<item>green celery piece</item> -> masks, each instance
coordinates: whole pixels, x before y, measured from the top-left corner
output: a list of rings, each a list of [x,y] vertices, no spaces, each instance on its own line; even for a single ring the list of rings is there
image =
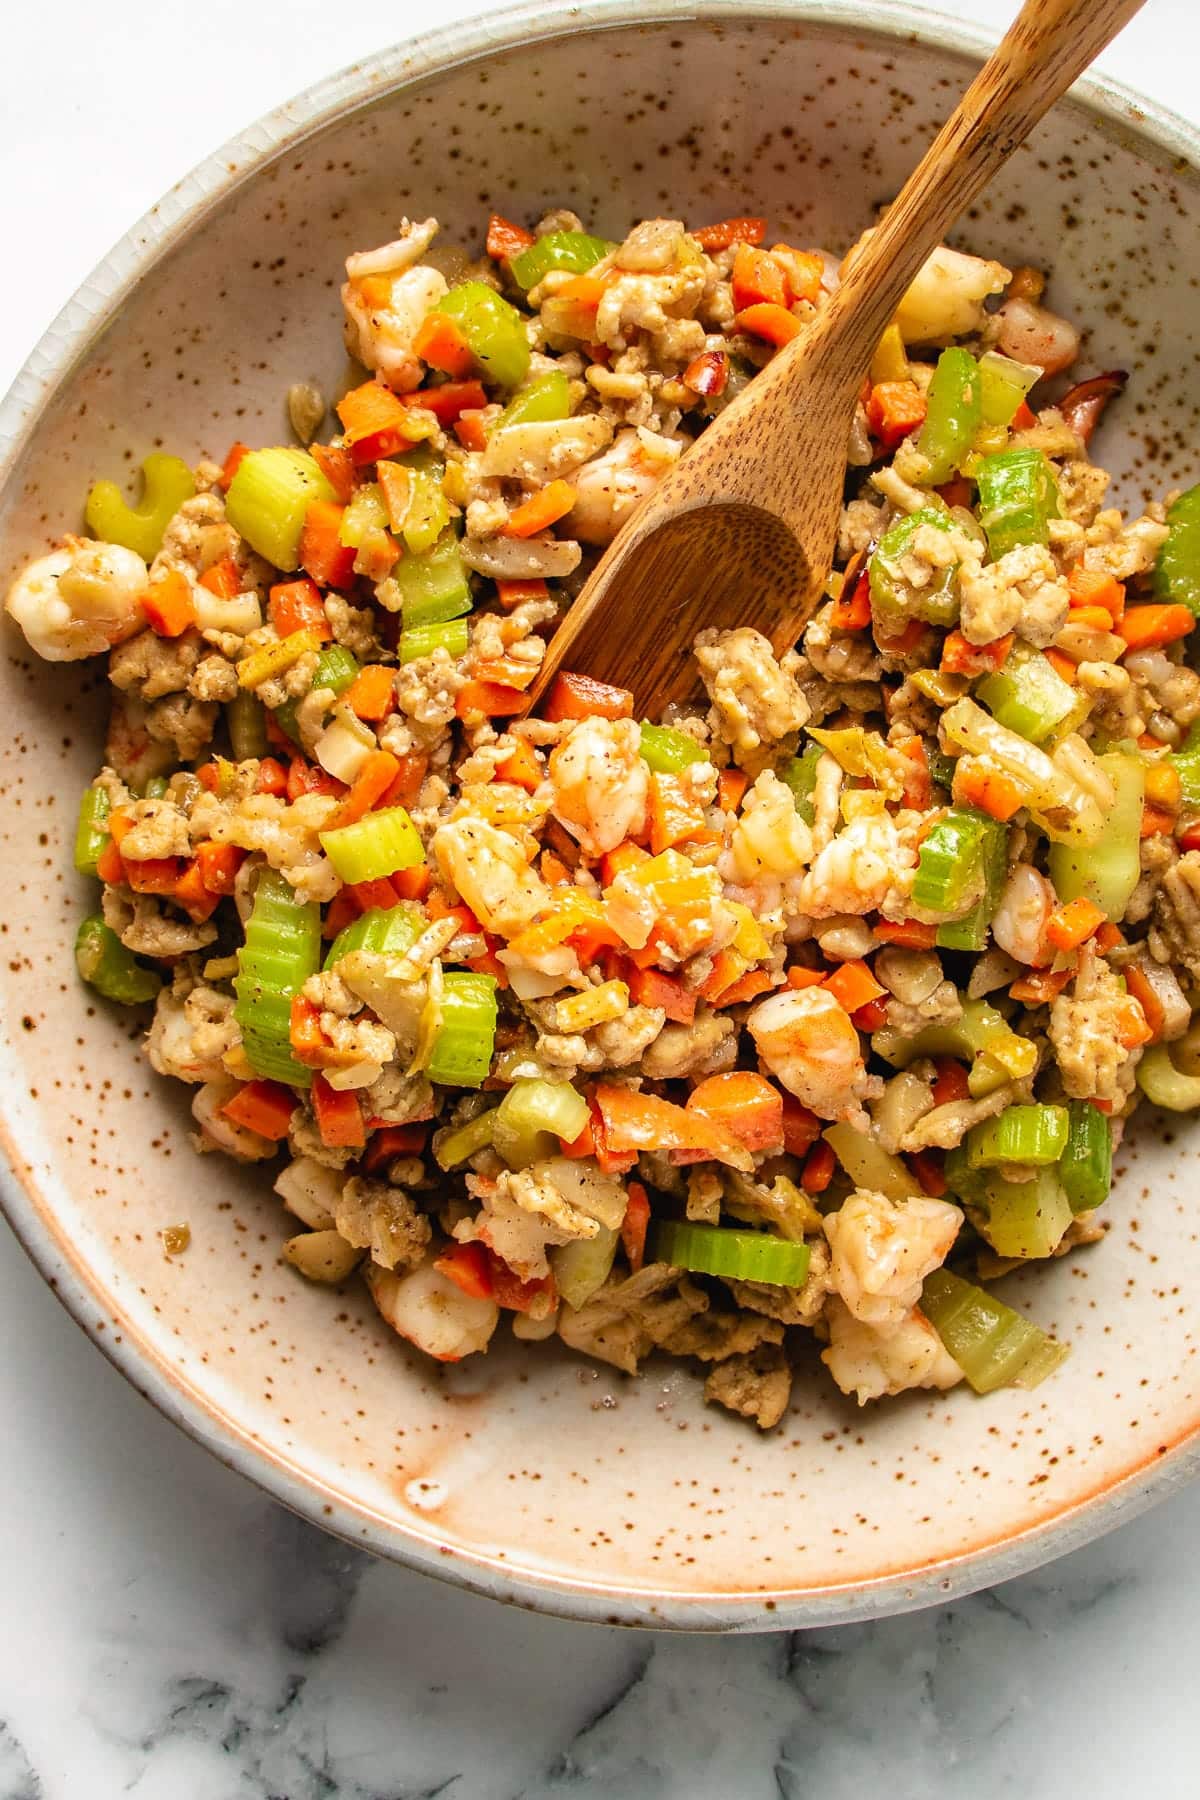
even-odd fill
[[[491,430],[498,431],[514,426],[538,422],[551,422],[566,419],[570,414],[569,382],[562,369],[555,368],[528,381],[507,405]]]
[[[981,1233],[1000,1256],[1025,1260],[1048,1257],[1056,1249],[1072,1220],[1071,1206],[1056,1169],[1042,1166],[1030,1181],[1011,1181],[994,1171],[987,1176],[979,1205],[986,1216],[978,1221]]]
[[[929,463],[928,473],[921,479],[929,485],[937,486],[949,480],[957,471],[970,449],[981,422],[981,382],[979,364],[969,352],[959,347],[950,347],[941,353],[927,391],[927,415],[916,442],[916,449]]]
[[[226,496],[226,518],[255,551],[284,572],[298,568],[300,540],[308,507],[315,501],[334,501],[333,489],[310,454],[295,447],[274,447],[248,452],[240,462]]]
[[[406,548],[411,555],[421,555],[431,551],[450,522],[450,510],[442,486],[442,473],[436,470],[415,468],[409,471],[410,493],[402,534]]]
[[[619,1240],[618,1230],[601,1225],[595,1238],[574,1240],[549,1251],[549,1258],[557,1290],[562,1300],[575,1311],[581,1308],[603,1285],[611,1272]]]
[[[195,495],[195,481],[189,468],[180,458],[155,451],[142,461],[143,494],[140,504],[134,508],[128,505],[115,482],[104,480],[94,483],[89,492],[85,508],[85,523],[98,539],[130,549],[150,563],[160,548],[167,525],[183,503]]]
[[[495,1125],[497,1107],[478,1114],[473,1120],[436,1134],[433,1145],[434,1158],[444,1171],[457,1166],[490,1145]]]
[[[810,1256],[808,1244],[781,1239],[769,1233],[677,1221],[662,1221],[653,1228],[653,1259],[693,1272],[787,1287],[801,1287],[807,1278]]]
[[[885,1150],[877,1140],[843,1120],[827,1128],[823,1135],[835,1153],[839,1163],[856,1187],[882,1193],[894,1200],[901,1201],[920,1194],[923,1190],[902,1159]]]
[[[1007,873],[1008,827],[999,821],[989,820],[990,829],[982,848],[983,894],[974,906],[959,919],[944,922],[937,927],[937,944],[939,948],[980,953],[985,948],[989,929],[1000,899]]]
[[[1185,1075],[1172,1062],[1167,1044],[1159,1043],[1147,1048],[1138,1064],[1136,1074],[1137,1084],[1153,1105],[1171,1111],[1185,1112],[1200,1109],[1200,1077]]]
[[[922,842],[912,893],[913,904],[925,911],[960,915],[976,905],[983,896],[985,881],[985,851],[994,838],[994,820],[976,809],[952,806],[932,827]]]
[[[104,998],[122,1005],[138,1005],[154,999],[163,984],[157,973],[142,966],[100,915],[92,915],[82,920],[76,935],[74,951],[78,974]]]
[[[321,937],[320,909],[314,902],[302,902],[279,873],[266,868],[260,875],[234,982],[236,999],[234,1016],[241,1029],[245,1054],[256,1074],[298,1086],[310,1085],[313,1073],[296,1060],[290,1045],[290,1004],[307,979],[319,969]]]
[[[371,482],[358,486],[344,511],[338,532],[339,542],[345,547],[359,550],[375,536],[389,529],[389,517],[379,483]]]
[[[977,514],[986,533],[992,558],[997,560],[1017,545],[1049,543],[1049,520],[1060,516],[1059,494],[1052,467],[1041,450],[1016,448],[980,458],[975,470],[978,491]]]
[[[904,1068],[919,1057],[953,1056],[965,1061],[976,1060],[969,1076],[972,1094],[978,1097],[977,1088],[985,1093],[1020,1075],[1031,1073],[1038,1057],[1034,1043],[1015,1034],[1001,1014],[981,999],[964,999],[962,1017],[952,1025],[928,1026],[912,1036],[886,1026],[872,1034],[872,1050],[895,1067]]]
[[[870,557],[868,568],[872,612],[876,620],[897,633],[910,620],[915,618],[946,628],[954,626],[958,620],[957,565],[948,566],[927,588],[913,590],[905,581],[900,568],[901,559],[908,554],[913,538],[923,525],[949,533],[955,523],[948,511],[930,506],[902,518],[888,528]]]
[[[1168,535],[1158,554],[1154,574],[1155,591],[1163,601],[1186,605],[1194,615],[1200,616],[1200,483],[1180,495],[1167,511]]]
[[[798,756],[792,758],[782,771],[782,778],[793,794],[797,812],[804,821],[811,826],[814,821],[813,793],[815,784],[817,766],[824,752],[820,745],[809,744]]]
[[[1017,643],[1000,669],[975,684],[975,698],[986,705],[998,722],[1037,745],[1079,722],[1081,700],[1075,689],[1061,677],[1042,651]]]
[[[955,759],[938,750],[927,750],[927,757],[932,784],[948,790],[952,787],[955,768]]]
[[[640,728],[640,756],[650,769],[656,773],[677,774],[697,762],[707,760],[707,750],[688,734],[679,730],[642,721]]]
[[[300,748],[299,730],[297,719],[300,700],[292,697],[273,710],[272,715],[274,722],[296,746]]]
[[[225,714],[233,758],[237,762],[265,756],[268,748],[265,709],[254,693],[246,689],[240,689],[226,706]]]
[[[461,617],[471,610],[471,593],[468,577],[455,536],[448,532],[432,548],[420,555],[408,555],[401,559],[390,579],[398,593],[403,624],[406,629],[442,623]]]
[[[986,1177],[982,1172],[971,1168],[964,1142],[947,1150],[944,1158],[943,1173],[950,1195],[966,1205],[976,1205],[980,1202]]]
[[[408,627],[401,631],[398,648],[398,657],[402,665],[433,655],[436,650],[444,648],[452,658],[462,657],[467,653],[469,638],[468,627],[465,619],[460,618],[445,622]]]
[[[98,861],[110,840],[106,822],[111,810],[111,800],[107,790],[93,786],[84,790],[81,796],[74,845],[73,858],[75,870],[82,875],[98,876]]]
[[[569,1083],[548,1081],[540,1078],[518,1078],[506,1092],[497,1110],[492,1141],[497,1152],[512,1169],[522,1169],[537,1161],[561,1154],[562,1142],[573,1143],[589,1120],[588,1102]]]
[[[1179,774],[1183,802],[1190,807],[1200,807],[1200,720],[1192,725],[1182,746],[1169,759]]]
[[[1083,1099],[1069,1102],[1069,1131],[1066,1145],[1058,1166],[1058,1173],[1073,1213],[1092,1210],[1102,1204],[1110,1191],[1112,1175],[1112,1137],[1110,1119],[1097,1108]]]
[[[488,378],[503,387],[516,388],[525,378],[530,364],[530,350],[524,317],[489,285],[479,281],[466,281],[453,288],[437,305],[436,309],[454,319]]]
[[[351,885],[384,877],[425,862],[424,848],[407,811],[400,806],[375,811],[348,825],[319,832],[321,844],[342,881]]]
[[[1102,840],[1090,848],[1056,841],[1049,845],[1048,870],[1059,900],[1065,903],[1082,895],[1094,901],[1113,924],[1120,924],[1141,874],[1140,837],[1145,785],[1145,767],[1140,755],[1115,750],[1097,757],[1098,764],[1115,784],[1116,802],[1106,817]]]
[[[139,792],[139,798],[161,798],[165,796],[168,784],[166,776],[156,775],[148,778]]]
[[[1042,1166],[1056,1164],[1067,1146],[1069,1133],[1069,1116],[1066,1108],[1058,1105],[1032,1103],[1008,1106],[1005,1111],[970,1128],[965,1139],[968,1167],[977,1170],[1015,1164]]]
[[[321,689],[331,689],[336,696],[340,696],[354,681],[360,672],[360,666],[353,654],[340,644],[329,644],[319,652],[310,691]]]
[[[584,274],[617,246],[607,241],[581,232],[568,232],[547,233],[510,260],[509,267],[515,281],[525,292],[535,286],[552,270],[560,270],[575,274]]]
[[[981,414],[983,426],[1008,427],[1020,406],[1043,373],[1039,367],[1019,362],[991,349],[980,358],[979,365],[981,388]]]
[[[487,1076],[493,1052],[497,1017],[496,982],[494,977],[469,971],[449,971],[443,977],[442,1018],[425,1073],[432,1082],[459,1087],[478,1088]]]
[[[940,1267],[925,1278],[920,1307],[976,1393],[987,1394],[1009,1385],[1032,1390],[1066,1360],[1068,1349],[983,1289]]]
[[[425,927],[425,917],[416,905],[410,902],[402,902],[390,909],[372,908],[343,929],[334,940],[325,958],[324,970],[332,970],[343,957],[358,951],[381,955],[401,955],[414,945]]]

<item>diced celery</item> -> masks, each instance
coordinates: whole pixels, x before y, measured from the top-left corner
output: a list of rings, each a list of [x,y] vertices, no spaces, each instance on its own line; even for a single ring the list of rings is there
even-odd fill
[[[298,567],[300,540],[307,510],[314,501],[334,501],[334,491],[313,458],[305,451],[292,447],[275,447],[248,452],[239,463],[226,497],[226,517],[253,549],[281,570],[292,571]]]
[[[1032,1390],[1066,1360],[1068,1350],[988,1292],[941,1267],[925,1278],[920,1307],[975,1392],[984,1395],[1009,1385]]]
[[[640,728],[640,756],[651,770],[660,773],[677,774],[692,764],[707,759],[707,751],[695,738],[683,731],[642,721]]]
[[[78,873],[96,877],[98,861],[110,840],[106,823],[111,809],[111,801],[108,790],[92,786],[84,790],[80,802],[73,854],[74,866]]]
[[[402,955],[414,945],[425,927],[425,919],[420,909],[412,902],[402,902],[390,909],[373,908],[344,928],[334,940],[325,958],[324,969],[333,970],[342,958],[358,951],[379,955]]]
[[[981,388],[981,415],[984,426],[1008,427],[1021,404],[1042,375],[1040,367],[1019,362],[991,349],[980,358],[979,365]]]
[[[1064,1106],[1033,1103],[1008,1106],[1003,1113],[971,1127],[965,1139],[968,1165],[973,1169],[1000,1167],[1009,1164],[1043,1166],[1057,1163],[1067,1145],[1069,1130],[1068,1112]]]
[[[951,807],[929,830],[921,845],[917,870],[912,889],[912,900],[921,911],[960,915],[976,905],[983,896],[985,881],[985,852],[995,835],[995,821],[985,814],[970,808]]]
[[[493,431],[500,431],[515,425],[566,419],[570,414],[569,384],[566,374],[560,369],[556,368],[533,378],[523,386],[505,408],[493,427]]]
[[[233,983],[236,996],[234,1016],[241,1029],[244,1054],[257,1074],[301,1087],[311,1084],[311,1072],[296,1060],[290,1045],[290,1016],[292,1000],[309,977],[318,971],[320,960],[320,911],[316,903],[300,901],[282,875],[264,868],[259,878],[244,943],[238,954],[238,973]]]
[[[1058,1172],[1073,1213],[1092,1210],[1105,1200],[1111,1187],[1112,1169],[1112,1137],[1110,1119],[1097,1108],[1083,1099],[1069,1102],[1069,1130],[1067,1143],[1059,1163]]]
[[[167,525],[183,503],[195,495],[196,487],[191,471],[180,458],[155,451],[142,461],[143,492],[140,504],[134,508],[128,505],[115,482],[105,480],[94,483],[89,492],[85,509],[85,523],[98,539],[130,549],[150,563],[160,548]]]
[[[496,983],[495,977],[468,971],[450,971],[444,975],[440,1024],[425,1072],[431,1081],[451,1086],[478,1088],[487,1076],[493,1051],[497,1016]]]
[[[855,1186],[882,1193],[894,1200],[901,1201],[922,1193],[920,1184],[900,1158],[886,1151],[878,1141],[844,1120],[827,1128],[823,1136],[834,1151],[839,1163]]]
[[[943,1165],[943,1175],[952,1196],[967,1205],[977,1205],[981,1197],[986,1176],[983,1172],[970,1168],[965,1142],[946,1150]]]
[[[1031,1180],[1011,1181],[994,1172],[987,1177],[978,1204],[985,1216],[978,1221],[981,1232],[1000,1256],[1025,1260],[1051,1256],[1073,1220],[1071,1206],[1055,1168],[1041,1167]]]
[[[927,1026],[916,1034],[906,1035],[889,1026],[872,1033],[872,1049],[895,1067],[904,1068],[919,1057],[948,1055],[965,1060],[975,1059],[968,1077],[971,1094],[978,1098],[1010,1081],[1031,1074],[1037,1063],[1037,1046],[1013,1032],[1001,1014],[981,999],[964,999],[962,1017],[952,1025]]]
[[[1200,483],[1180,495],[1167,511],[1168,535],[1158,554],[1154,574],[1155,591],[1164,601],[1186,605],[1193,614],[1200,616]]]
[[[263,757],[267,750],[266,716],[263,705],[253,693],[245,689],[240,689],[232,701],[227,704],[225,714],[233,757],[237,761]]]
[[[1022,644],[1016,644],[1002,667],[976,684],[975,695],[1002,725],[1035,743],[1041,744],[1050,737],[1079,723],[1087,710],[1087,700],[1062,678],[1041,651]]]
[[[618,1230],[600,1225],[596,1237],[589,1239],[576,1239],[550,1251],[549,1258],[557,1290],[562,1300],[574,1310],[578,1310],[601,1288],[611,1272],[619,1239]]]
[[[407,627],[401,631],[398,648],[399,661],[402,665],[433,655],[436,650],[443,649],[453,658],[463,657],[468,650],[469,635],[466,620],[459,618],[444,622]]]
[[[142,966],[99,914],[84,918],[77,930],[74,949],[76,965],[80,976],[104,998],[123,1005],[141,1004],[155,998],[162,985],[160,975]]]
[[[814,821],[813,795],[817,766],[824,752],[820,745],[809,744],[799,756],[791,758],[782,771],[782,778],[793,794],[797,812],[804,821],[811,826]]]
[[[562,1142],[572,1143],[580,1135],[589,1119],[588,1103],[569,1083],[548,1081],[540,1078],[518,1078],[506,1092],[497,1110],[493,1140],[495,1149],[512,1169],[522,1169],[537,1161],[560,1154]]]
[[[1183,1074],[1172,1062],[1167,1044],[1156,1044],[1147,1048],[1138,1064],[1136,1074],[1137,1084],[1153,1105],[1170,1111],[1187,1112],[1200,1108],[1200,1077]]]
[[[237,667],[239,685],[244,689],[255,689],[266,681],[282,674],[302,657],[319,652],[322,643],[314,629],[306,627],[291,633],[282,639],[266,644],[242,658]]]
[[[448,1170],[466,1161],[491,1144],[498,1109],[492,1108],[481,1113],[466,1123],[437,1134],[432,1145],[435,1159],[442,1170]]]
[[[392,807],[370,813],[351,824],[326,830],[319,834],[321,843],[341,881],[351,884],[377,879],[425,862],[424,849],[407,811],[402,807]]]
[[[529,369],[530,351],[525,321],[520,313],[491,287],[481,281],[466,281],[455,287],[439,302],[436,309],[453,318],[489,379],[503,387],[516,388],[524,379]]]
[[[939,750],[926,750],[931,781],[935,785],[949,790],[952,786],[956,761]]]
[[[611,243],[581,232],[565,231],[545,234],[510,260],[509,269],[518,285],[526,291],[535,286],[552,270],[561,270],[575,274],[585,273],[617,247]]]
[[[338,697],[352,684],[360,672],[360,666],[353,654],[340,644],[330,644],[319,652],[312,682],[312,691],[329,688]]]
[[[807,1278],[811,1251],[806,1243],[789,1241],[765,1232],[736,1230],[727,1227],[665,1220],[653,1226],[653,1259],[693,1272],[786,1287],[801,1287]]]
[[[1200,721],[1192,725],[1179,751],[1168,758],[1179,774],[1183,804],[1189,807],[1200,807]]]
[[[1032,544],[1046,545],[1049,540],[1049,520],[1060,516],[1059,494],[1053,470],[1044,453],[1034,449],[1015,449],[981,458],[975,471],[978,493],[978,517],[986,532],[992,557],[997,560],[1017,545]]]
[[[1048,870],[1060,902],[1067,902],[1081,896],[1092,899],[1115,925],[1121,922],[1141,875],[1140,838],[1145,786],[1145,765],[1138,755],[1115,750],[1096,758],[1100,767],[1113,783],[1117,797],[1104,822],[1103,837],[1092,847],[1052,841],[1048,855]]]
[[[1002,893],[1007,872],[1008,829],[1002,823],[993,820],[982,850],[983,894],[974,906],[959,919],[942,922],[937,929],[938,948],[975,952],[981,952],[986,945],[988,932]]]
[[[951,347],[942,351],[927,391],[927,416],[916,442],[916,449],[927,461],[929,468],[922,480],[933,487],[951,479],[970,449],[981,420],[981,385],[979,365],[969,352],[959,347]]]
[[[913,618],[949,628],[958,619],[957,563],[945,567],[926,587],[914,588],[905,578],[901,566],[918,531],[925,527],[945,532],[951,531],[956,523],[947,510],[928,507],[903,517],[887,529],[869,560],[868,569],[872,611],[877,621],[897,631]]]
[[[166,794],[168,782],[164,775],[156,775],[148,778],[138,792],[141,798],[162,798]]]
[[[388,529],[389,517],[380,486],[374,482],[358,485],[344,511],[338,531],[339,541],[343,546],[357,550],[361,549],[380,533]]]
[[[394,591],[393,609],[400,608],[406,629],[449,621],[468,613],[471,608],[471,590],[456,538],[448,532],[433,548],[419,556],[406,555],[395,568],[387,586]]]

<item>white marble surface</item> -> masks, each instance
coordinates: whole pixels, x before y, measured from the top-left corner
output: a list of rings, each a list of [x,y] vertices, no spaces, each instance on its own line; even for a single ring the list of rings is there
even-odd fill
[[[131,1392],[69,1322],[0,1225],[0,1672],[0,1800],[416,1800],[417,1796],[702,1800],[858,1800],[858,1795],[1109,1800],[1143,1781],[1160,1800],[1200,1793],[1194,1669],[1200,1650],[1199,1491],[1049,1569],[953,1607],[866,1627],[729,1641],[626,1634],[526,1616],[373,1562],[294,1520],[194,1447]],[[245,122],[328,70],[418,27],[430,13],[406,0],[385,10],[332,7],[324,0],[211,0],[201,10],[164,0],[125,0],[119,11],[71,0],[47,8],[0,4],[6,92],[0,147],[0,222],[7,253],[0,289],[0,387],[46,322],[115,237],[189,164]],[[1181,111],[1196,110],[1197,0],[1152,0],[1105,60],[1114,73]],[[946,10],[992,28],[1006,22],[1010,0],[959,0]],[[475,9],[441,0],[439,22]]]

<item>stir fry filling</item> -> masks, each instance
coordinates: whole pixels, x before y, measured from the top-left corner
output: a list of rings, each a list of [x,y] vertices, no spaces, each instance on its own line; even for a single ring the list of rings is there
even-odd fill
[[[222,465],[149,455],[137,506],[103,479],[87,495],[86,528],[23,570],[6,603],[35,652],[56,661],[106,654],[114,701],[102,768],[81,801],[74,865],[101,890],[74,946],[79,973],[107,1002],[154,1007],[145,1047],[155,1070],[195,1086],[196,1149],[277,1165],[275,1189],[301,1226],[282,1253],[309,1280],[338,1284],[359,1270],[387,1323],[442,1362],[486,1351],[504,1316],[518,1339],[553,1338],[632,1375],[654,1350],[701,1364],[705,1397],[770,1428],[787,1410],[793,1365],[813,1338],[837,1387],[862,1402],[916,1388],[1035,1386],[1066,1350],[978,1283],[1101,1238],[1115,1150],[1138,1097],[1180,1111],[1200,1104],[1200,680],[1184,659],[1200,605],[1200,487],[1130,517],[1105,504],[1109,476],[1088,458],[1090,434],[1125,378],[1108,372],[1067,387],[1080,338],[1044,304],[1042,274],[939,248],[879,342],[853,423],[836,566],[801,641],[780,657],[753,623],[695,641],[695,703],[639,720],[631,693],[567,671],[529,708],[546,642],[601,550],[696,437],[837,288],[835,258],[770,240],[765,220],[640,221],[618,245],[559,210],[530,230],[494,215],[481,259],[441,241],[432,218],[347,261],[344,334],[364,377],[335,403],[306,383],[288,393],[294,443],[231,449]]]

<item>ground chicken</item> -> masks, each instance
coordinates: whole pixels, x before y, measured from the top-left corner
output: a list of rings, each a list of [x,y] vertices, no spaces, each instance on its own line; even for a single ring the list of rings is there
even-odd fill
[[[191,841],[187,815],[167,798],[148,798],[131,802],[126,809],[133,819],[133,826],[122,839],[121,848],[122,856],[132,861],[160,858],[186,856],[190,853]]]
[[[304,900],[331,901],[341,883],[321,848],[318,834],[338,804],[329,796],[305,794],[291,804],[273,795],[253,794],[239,803],[235,809],[213,819],[210,833],[214,840],[264,854],[271,867],[277,869]]]
[[[700,1009],[691,1024],[666,1023],[644,1052],[641,1061],[641,1072],[654,1081],[707,1075],[732,1066],[737,1054],[737,1028],[732,1018]]]
[[[166,569],[176,569],[196,577],[223,559],[236,557],[243,546],[239,535],[226,519],[224,498],[218,493],[207,492],[197,494],[183,503],[168,524],[159,550],[151,566],[151,581]]]
[[[1154,567],[1160,549],[1167,536],[1167,526],[1162,520],[1147,514],[1127,525],[1117,509],[1107,509],[1100,512],[1087,531],[1083,561],[1086,568],[1114,576],[1119,581],[1126,581],[1135,575],[1149,573]]]
[[[704,1390],[705,1398],[755,1422],[761,1430],[769,1430],[779,1423],[787,1409],[791,1391],[791,1370],[782,1346],[765,1344],[748,1355],[736,1355],[717,1365],[707,1378]]]
[[[835,630],[832,624],[833,606],[825,606],[816,613],[807,626],[803,640],[804,654],[809,664],[827,680],[840,683],[852,682],[877,683],[882,672],[882,663],[875,651],[873,638],[867,633],[848,633]]]
[[[1123,1047],[1118,1036],[1119,1023],[1129,1002],[1118,976],[1103,958],[1084,950],[1073,986],[1060,993],[1052,1003],[1048,1033],[1066,1092],[1071,1098],[1122,1102],[1132,1087],[1136,1056]],[[1195,897],[1200,890],[1200,854],[1193,853],[1195,886],[1188,889],[1196,918],[1195,949],[1200,970],[1200,908]],[[1162,908],[1166,887],[1178,870],[1166,877],[1158,905]],[[1175,956],[1181,960],[1182,948],[1176,948]],[[1168,916],[1165,906],[1160,917]]]
[[[1069,609],[1068,587],[1049,552],[1043,545],[1020,545],[984,568],[976,556],[964,561],[960,570],[961,632],[972,644],[983,645],[1014,631],[1031,644],[1042,647],[1052,643],[1066,621]]]
[[[887,1024],[905,1037],[915,1035],[927,1026],[939,1025],[946,1026],[956,1023],[962,1017],[962,1004],[953,982],[947,979],[940,982],[927,997],[914,1004],[894,998],[886,1002]]]
[[[329,593],[325,599],[325,613],[336,640],[362,663],[368,663],[377,659],[380,647],[375,633],[373,616],[370,608],[356,608],[340,595]]]
[[[1179,860],[1180,853],[1175,838],[1159,832],[1141,840],[1140,849],[1141,876],[1126,906],[1123,923],[1136,924],[1145,921],[1151,914],[1165,875]]]
[[[204,702],[228,703],[236,697],[239,687],[236,666],[223,655],[211,654],[199,660],[187,683],[187,691],[192,698]]]
[[[109,661],[109,679],[116,688],[146,702],[185,691],[200,660],[204,646],[197,631],[190,629],[177,638],[164,638],[147,628],[111,650]]]
[[[1175,662],[1162,650],[1143,650],[1126,657],[1124,670],[1144,697],[1144,709],[1149,716],[1160,712],[1174,724],[1186,730],[1200,715],[1200,674],[1182,662]]]
[[[673,1355],[695,1357],[702,1362],[719,1363],[734,1355],[751,1353],[761,1345],[783,1343],[784,1327],[778,1320],[753,1312],[744,1313],[720,1311],[710,1307],[656,1339],[656,1346]]]
[[[105,886],[101,906],[105,921],[127,947],[137,954],[168,959],[188,954],[214,942],[218,929],[210,923],[195,924],[176,914],[164,912],[162,905],[153,895],[131,894],[120,888]]]
[[[732,747],[739,761],[761,761],[759,753],[789,745],[808,720],[808,710],[796,679],[797,661],[790,653],[777,660],[768,640],[754,628],[744,627],[727,632],[703,631],[696,638],[695,656],[713,707],[708,717],[715,736]]]
[[[1064,461],[1057,470],[1057,479],[1062,511],[1067,518],[1085,528],[1090,527],[1094,522],[1111,479],[1108,472],[1086,461],[1075,459]]]
[[[784,1326],[812,1326],[821,1313],[830,1290],[830,1253],[824,1237],[811,1240],[809,1270],[804,1284],[798,1288],[743,1281],[726,1282],[739,1306],[777,1320]]]
[[[1149,934],[1150,951],[1158,962],[1180,964],[1193,982],[1200,982],[1200,852],[1192,850],[1186,853],[1164,872],[1154,906],[1153,922]]]
[[[442,739],[455,716],[455,701],[465,679],[446,650],[438,648],[431,657],[417,658],[396,670],[395,698],[398,709],[412,732],[417,747],[428,749]]]
[[[210,741],[218,714],[216,703],[198,701],[185,694],[172,694],[151,705],[146,713],[145,726],[150,738],[174,751],[176,760],[185,763],[194,761]]]
[[[430,1222],[403,1190],[380,1181],[355,1176],[344,1185],[334,1210],[336,1229],[347,1242],[356,1248],[369,1250],[372,1260],[384,1268],[403,1272],[420,1264],[432,1235]]]

